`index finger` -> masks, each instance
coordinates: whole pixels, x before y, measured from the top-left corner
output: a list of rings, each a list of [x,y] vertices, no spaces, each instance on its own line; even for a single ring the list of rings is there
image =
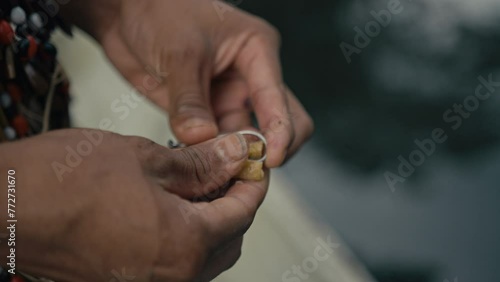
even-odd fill
[[[220,198],[209,203],[205,203],[202,216],[207,224],[209,231],[215,239],[215,246],[243,235],[248,229],[252,223],[258,209],[262,203],[268,190],[269,182],[269,171],[267,169],[264,180],[258,182],[252,181],[237,181],[229,190],[224,197]]]
[[[290,117],[285,85],[283,83],[278,51],[279,48],[278,37],[275,32],[271,31],[257,34],[250,38],[241,51],[236,61],[236,67],[247,81],[250,92],[250,96],[260,128],[263,132],[269,144],[268,149],[268,157],[266,163],[266,167],[277,167],[283,162],[287,154],[288,147],[293,143],[295,133],[293,129],[292,120]]]

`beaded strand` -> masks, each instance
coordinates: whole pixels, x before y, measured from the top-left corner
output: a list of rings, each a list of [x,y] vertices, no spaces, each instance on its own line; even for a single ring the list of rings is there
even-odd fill
[[[49,42],[51,32],[57,27],[61,27],[67,33],[71,35],[71,29],[58,16],[54,17],[47,16],[40,5],[48,1],[16,0],[9,0],[0,2],[0,142],[11,141],[31,136],[52,129],[69,127],[69,115],[68,111],[69,97],[69,82],[56,59],[57,51],[56,47]]]

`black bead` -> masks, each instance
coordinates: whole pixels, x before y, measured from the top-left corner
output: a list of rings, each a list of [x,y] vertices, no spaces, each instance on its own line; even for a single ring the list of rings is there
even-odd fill
[[[52,44],[48,42],[45,42],[43,46],[45,52],[51,56],[56,57],[58,52],[56,47]]]
[[[29,25],[24,24],[22,25],[17,26],[15,31],[17,36],[22,37],[20,38],[25,38],[30,34],[30,30],[28,26]]]

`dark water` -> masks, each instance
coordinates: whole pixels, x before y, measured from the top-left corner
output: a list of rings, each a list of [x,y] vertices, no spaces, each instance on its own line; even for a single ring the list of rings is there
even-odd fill
[[[281,30],[283,37],[282,58],[286,80],[316,121],[317,133],[311,145],[284,170],[299,184],[299,190],[346,239],[380,281],[454,281],[500,281],[500,188],[500,155],[499,151],[500,131],[500,67],[500,2],[491,0],[471,1],[393,1],[268,1],[243,1],[239,6],[265,18]],[[407,176],[397,171],[403,159],[414,168],[405,167]],[[304,177],[297,178],[297,171],[303,168],[305,163],[310,170]],[[393,191],[386,180],[387,172],[392,173]],[[346,58],[345,49],[353,52]],[[416,142],[425,148],[420,150]]]

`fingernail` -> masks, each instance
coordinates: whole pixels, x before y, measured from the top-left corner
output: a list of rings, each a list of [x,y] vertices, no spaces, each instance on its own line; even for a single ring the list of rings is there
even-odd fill
[[[248,145],[244,137],[240,134],[230,134],[220,138],[215,145],[215,149],[217,154],[219,158],[225,162],[238,161],[248,156]]]
[[[206,126],[211,126],[214,124],[210,121],[205,119],[197,118],[192,118],[188,120],[182,125],[182,127],[184,130],[188,130],[194,128]]]

